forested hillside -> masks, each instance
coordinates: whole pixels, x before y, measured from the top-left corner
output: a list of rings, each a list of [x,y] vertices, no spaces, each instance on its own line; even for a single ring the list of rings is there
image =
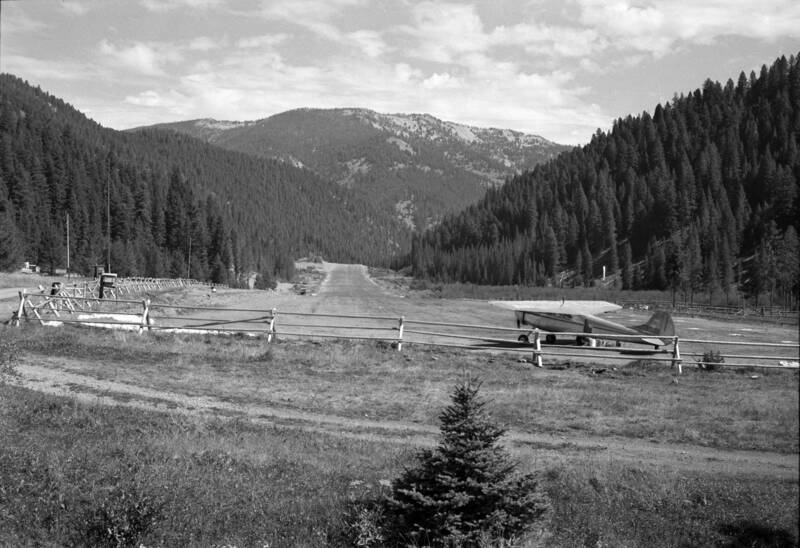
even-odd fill
[[[737,288],[751,295],[769,293],[792,305],[798,301],[798,182],[800,178],[800,67],[796,56],[776,60],[773,65],[723,84],[708,80],[702,88],[655,108],[654,112],[617,120],[609,133],[598,132],[589,143],[514,179],[459,215],[451,216],[413,242],[411,260],[415,275],[432,279],[490,284],[594,284],[604,268],[621,288],[682,289],[690,294],[700,288],[717,294]]]
[[[508,130],[480,128],[443,121],[426,114],[384,114],[366,109],[349,108],[345,109],[296,109],[253,122],[221,122],[207,119],[156,125],[157,129],[170,129],[206,140],[223,148],[269,158],[278,158],[310,169],[325,179],[354,190],[366,200],[390,215],[400,218],[410,226],[421,230],[440,221],[444,214],[460,211],[481,199],[488,188],[500,185],[510,176],[527,170],[569,148],[546,140],[538,136]]]
[[[287,164],[223,150],[186,136],[164,131],[119,132],[101,127],[62,101],[6,73],[0,80],[0,269],[18,268],[24,260],[49,268],[66,266],[66,220],[69,216],[71,269],[88,273],[93,265],[107,262],[107,207],[110,207],[111,268],[121,275],[184,276],[221,281],[251,271],[288,276],[296,256],[316,252],[333,261],[387,264],[396,254],[407,251],[409,233],[348,190],[333,185],[310,172]]]

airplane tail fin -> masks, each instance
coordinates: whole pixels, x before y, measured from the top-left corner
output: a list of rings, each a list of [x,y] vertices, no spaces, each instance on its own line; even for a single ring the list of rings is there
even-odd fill
[[[635,330],[646,334],[660,336],[675,336],[675,329],[671,314],[665,311],[656,311],[647,323],[634,327]]]

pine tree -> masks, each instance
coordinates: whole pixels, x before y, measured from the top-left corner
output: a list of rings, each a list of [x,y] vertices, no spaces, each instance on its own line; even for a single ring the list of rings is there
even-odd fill
[[[398,541],[415,545],[438,546],[478,546],[479,541],[508,539],[521,535],[543,516],[547,509],[546,500],[531,475],[515,474],[516,465],[499,442],[505,431],[494,424],[486,410],[486,402],[477,396],[480,385],[475,379],[456,385],[450,404],[440,415],[440,443],[434,450],[424,449],[417,454],[416,467],[408,468],[393,483],[386,513],[395,520],[392,529]]]
[[[631,249],[629,241],[625,241],[622,247],[622,267],[621,271],[622,285],[622,289],[633,289],[633,280],[634,276]]]
[[[583,276],[584,284],[587,288],[592,285],[594,278],[594,267],[593,258],[587,242],[585,239],[581,253],[583,266]]]
[[[544,234],[546,275],[555,278],[559,269],[559,250],[555,232],[552,227],[548,225],[545,229]]]
[[[777,244],[777,260],[778,284],[783,296],[784,301],[783,304],[791,308],[797,306],[800,286],[800,244],[797,233],[793,226],[789,226],[782,238]]]
[[[10,271],[18,269],[22,266],[23,256],[23,245],[21,239],[14,222],[12,207],[10,202],[0,203],[0,271]]]

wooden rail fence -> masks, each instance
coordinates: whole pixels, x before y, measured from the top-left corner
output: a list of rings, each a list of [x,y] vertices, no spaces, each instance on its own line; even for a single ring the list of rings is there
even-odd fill
[[[632,336],[592,334],[589,345],[579,346],[573,342],[587,333],[557,333],[557,344],[543,344],[545,333],[540,331],[488,325],[460,324],[409,319],[404,317],[321,314],[259,309],[228,309],[151,303],[150,299],[98,298],[84,288],[73,291],[61,291],[56,294],[20,292],[19,307],[9,323],[18,326],[32,321],[45,325],[77,324],[87,326],[135,330],[139,332],[160,331],[180,333],[228,334],[243,333],[263,337],[268,344],[281,337],[383,340],[402,350],[404,343],[474,350],[511,352],[529,355],[532,363],[540,367],[547,361],[569,358],[591,359],[599,362],[643,360],[668,363],[680,373],[686,363],[700,367],[744,367],[797,369],[800,351],[798,343],[770,343],[754,341],[717,341],[672,337],[663,338],[666,347],[658,348],[619,346],[619,340],[640,338]],[[132,290],[149,291],[159,286],[154,280],[142,279],[129,284]],[[751,352],[717,351],[721,348],[750,348]],[[522,334],[528,335],[530,342],[521,342],[516,339]],[[703,356],[713,355],[716,361],[703,361]],[[758,354],[754,348],[764,349]]]
[[[799,314],[797,310],[791,310],[783,307],[775,306],[748,307],[740,306],[714,306],[697,303],[662,301],[651,301],[621,300],[616,303],[626,308],[639,309],[659,309],[670,310],[677,313],[701,316],[751,318],[778,323],[798,324]]]

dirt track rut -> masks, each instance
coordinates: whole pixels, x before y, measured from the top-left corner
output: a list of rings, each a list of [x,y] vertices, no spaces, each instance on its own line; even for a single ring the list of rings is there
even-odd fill
[[[89,404],[120,406],[199,417],[242,417],[260,423],[353,439],[413,446],[430,446],[436,442],[437,428],[412,422],[356,419],[271,405],[234,403],[206,396],[192,396],[171,391],[157,390],[131,384],[101,379],[63,370],[57,357],[42,364],[24,363],[17,367],[19,375],[10,379],[11,384],[55,395],[72,397]],[[534,459],[540,463],[557,463],[566,460],[592,458],[625,463],[632,466],[688,472],[693,471],[722,474],[738,474],[794,480],[798,479],[798,456],[760,451],[730,451],[690,445],[658,444],[642,440],[607,437],[602,438],[578,434],[568,436],[524,433],[511,430],[507,434],[504,441],[519,459]]]

